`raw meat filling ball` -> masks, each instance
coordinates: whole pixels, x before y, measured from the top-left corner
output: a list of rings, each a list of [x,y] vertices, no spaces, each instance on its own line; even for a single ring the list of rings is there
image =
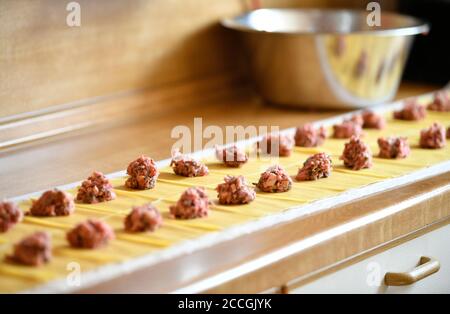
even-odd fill
[[[126,217],[124,223],[126,231],[131,232],[144,232],[148,231],[152,232],[161,226],[162,222],[162,217],[160,213],[156,207],[151,204],[146,204],[139,206],[134,206],[131,211]]]
[[[362,125],[349,120],[345,120],[341,124],[337,124],[333,126],[333,137],[339,139],[343,139],[350,138],[353,136],[358,136],[362,135]]]
[[[447,91],[440,91],[436,93],[435,93],[433,101],[427,106],[428,109],[434,111],[439,111],[441,112],[450,111],[450,99],[449,95]]]
[[[226,176],[224,179],[225,182],[218,185],[216,189],[218,193],[219,204],[244,204],[249,203],[255,199],[256,194],[253,188],[249,187],[246,182],[244,176]]]
[[[38,200],[34,200],[28,214],[30,214],[33,216],[67,216],[74,212],[74,202],[72,196],[65,192],[57,189],[45,191]]]
[[[426,116],[426,112],[425,107],[417,103],[418,102],[414,99],[412,100],[408,100],[402,109],[398,111],[394,111],[393,115],[395,119],[406,120],[411,120],[409,121],[417,120],[421,120],[425,118]]]
[[[39,266],[44,264],[50,261],[52,256],[51,251],[51,239],[49,235],[45,232],[37,232],[33,234],[24,238],[18,243],[14,245],[13,254],[9,256],[7,256],[7,260],[19,264],[31,266]]]
[[[332,163],[331,158],[328,154],[324,153],[319,153],[310,157],[304,162],[303,167],[299,170],[295,180],[302,181],[311,180],[315,180],[328,177],[331,173],[332,169]]]
[[[292,180],[290,177],[282,167],[278,165],[270,166],[266,171],[262,173],[258,182],[256,185],[261,191],[266,192],[271,192],[275,193],[280,192],[285,192],[291,189],[292,185]]]
[[[378,145],[380,149],[379,157],[384,158],[388,158],[392,159],[397,158],[405,158],[409,155],[410,151],[410,147],[406,137],[390,137],[386,138],[378,138]]]
[[[82,184],[78,191],[77,195],[76,200],[85,203],[90,203],[88,204],[103,202],[112,200],[116,198],[116,194],[114,193],[113,188],[109,180],[100,172],[94,171]]]
[[[370,168],[372,165],[372,154],[369,147],[363,142],[360,138],[353,136],[348,143],[346,143],[343,153],[340,159],[344,161],[344,165],[349,168],[355,170],[359,170],[365,168]]]
[[[172,156],[171,164],[170,165],[176,175],[188,177],[206,176],[209,172],[207,166],[196,160],[188,156],[182,154],[178,151],[175,151]]]
[[[306,124],[302,126],[297,127],[295,135],[295,145],[302,147],[316,147],[322,145],[327,135],[326,130],[322,125],[318,128],[314,128],[313,124]]]
[[[67,240],[72,247],[77,248],[84,248],[93,249],[98,248],[104,246],[111,240],[115,238],[114,232],[109,225],[102,221],[93,219],[90,219],[86,221],[79,224],[74,228],[67,233],[66,236]]]
[[[386,123],[385,119],[383,116],[376,113],[372,111],[367,110],[362,113],[363,125],[362,123],[363,128],[382,129],[385,127]]]
[[[349,119],[343,120],[346,121],[350,121],[359,125],[362,127],[363,127],[364,121],[362,114],[355,114]]]
[[[288,135],[266,135],[262,140],[257,143],[258,150],[261,154],[266,155],[286,157],[290,156],[294,145],[294,141],[292,137]]]
[[[442,148],[446,145],[446,139],[445,128],[437,123],[433,123],[429,128],[425,129],[422,130],[420,134],[420,147],[425,148],[429,148],[433,149]]]
[[[235,145],[228,147],[222,149],[218,147],[216,147],[216,157],[219,161],[223,162],[226,166],[231,167],[239,167],[244,164],[248,161],[248,157],[246,153]]]
[[[15,203],[7,201],[0,201],[0,233],[8,231],[10,229],[16,224],[21,221],[23,217],[23,213]]]
[[[173,217],[177,219],[189,219],[200,218],[204,217],[208,215],[209,207],[210,203],[204,188],[198,187],[189,188],[183,192],[176,204],[170,207],[170,212]]]
[[[130,176],[125,183],[125,186],[132,189],[137,189],[141,190],[150,189],[154,188],[157,179],[159,175],[159,172],[153,159],[145,156],[141,156],[135,160],[130,163],[127,169],[127,174]]]

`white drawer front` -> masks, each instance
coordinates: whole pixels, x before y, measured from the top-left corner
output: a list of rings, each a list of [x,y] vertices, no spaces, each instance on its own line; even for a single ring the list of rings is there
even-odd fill
[[[355,264],[290,291],[290,293],[450,293],[450,224],[424,235]],[[409,271],[415,267],[419,261],[421,256],[429,256],[435,258],[440,262],[441,266],[440,270],[436,273],[413,284],[408,286],[394,287],[384,285],[384,275],[388,272],[404,272]]]

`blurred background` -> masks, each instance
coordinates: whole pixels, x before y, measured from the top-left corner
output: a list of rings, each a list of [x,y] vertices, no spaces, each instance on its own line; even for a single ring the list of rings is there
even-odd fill
[[[399,0],[395,7],[398,12],[414,16],[420,17],[430,22],[432,26],[431,32],[426,36],[419,36],[414,45],[404,73],[404,79],[421,82],[428,82],[443,85],[447,84],[450,79],[450,59],[446,57],[448,49],[447,39],[449,35],[449,29],[448,18],[450,11],[450,0]]]

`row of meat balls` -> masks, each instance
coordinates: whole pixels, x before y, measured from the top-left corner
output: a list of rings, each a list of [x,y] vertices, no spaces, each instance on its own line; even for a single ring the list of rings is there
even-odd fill
[[[333,126],[333,138],[350,138],[340,158],[346,167],[356,170],[372,167],[372,155],[369,148],[360,138],[363,128],[383,129],[387,123],[382,116],[370,111],[366,111],[359,115],[355,115],[339,124]],[[279,156],[289,156],[294,146],[311,147],[321,146],[326,138],[326,131],[324,127],[315,128],[309,124],[297,128],[294,139],[288,136],[278,135],[267,135],[257,146],[260,153],[272,154],[271,147],[278,147]],[[13,255],[7,256],[7,260],[26,265],[38,265],[48,262],[51,257],[51,246],[49,234],[43,232],[38,232],[27,237],[14,246]],[[114,236],[114,232],[104,221],[90,219],[79,224],[65,235],[70,245],[77,248],[96,248],[106,245]],[[177,219],[190,219],[208,216],[210,202],[204,189],[200,187],[193,187],[184,191],[177,203],[170,207],[171,215]],[[34,201],[28,214],[35,216],[68,216],[75,210],[74,202],[70,194],[57,190],[51,190],[44,193],[38,200]],[[95,171],[90,177],[83,181],[75,199],[83,203],[96,203],[114,200],[116,196],[110,182],[102,173]],[[243,176],[226,176],[224,182],[217,186],[219,204],[248,204],[255,199],[256,193],[246,182]],[[155,162],[150,158],[142,156],[129,164],[127,171],[128,177],[125,184],[128,188],[141,190],[153,188],[159,175]],[[162,223],[162,216],[156,207],[151,204],[133,207],[124,220],[124,229],[130,232],[138,232],[155,231]],[[315,180],[328,177],[333,169],[330,156],[322,152],[308,158],[295,176],[297,181]],[[262,173],[256,187],[264,192],[285,192],[291,189],[292,180],[288,173],[279,165],[273,165]],[[188,177],[204,176],[208,174],[208,167],[201,162],[179,152],[175,152],[172,157],[171,166],[175,174]],[[406,138],[400,137],[378,138],[380,150],[379,156],[385,158],[406,158],[410,151]],[[421,131],[420,146],[426,148],[440,148],[445,146],[445,136],[450,137],[450,127],[446,135],[443,127],[435,123],[429,128]],[[236,145],[221,149],[217,148],[216,157],[228,167],[239,167],[248,161],[248,155]],[[0,202],[0,232],[5,232],[22,219],[22,212],[13,202]],[[419,120],[424,118],[426,114],[425,108],[413,100],[409,100],[402,109],[393,113],[396,119],[411,120]],[[449,97],[439,92],[428,106],[429,110],[450,111]]]
[[[37,232],[21,240],[14,246],[13,253],[6,257],[8,261],[20,264],[37,266],[49,262],[51,258],[51,238],[47,232]],[[115,237],[113,229],[102,220],[90,219],[77,225],[66,233],[67,240],[71,247],[94,249],[104,246]],[[45,191],[37,200],[33,200],[31,207],[26,214],[39,217],[66,216],[71,215],[75,209],[74,201],[71,195],[58,189]],[[176,219],[190,219],[208,216],[210,202],[203,187],[192,187],[184,191],[177,202],[170,207],[170,213]],[[83,181],[76,195],[76,201],[89,204],[110,201],[115,199],[116,195],[110,182],[101,172],[94,171],[87,179]],[[225,205],[250,203],[256,196],[255,190],[248,185],[243,176],[226,176],[223,183],[219,184],[216,189],[218,193],[218,202]],[[150,157],[142,156],[130,163],[127,169],[128,177],[125,183],[128,188],[141,190],[153,188],[159,175],[155,162]],[[146,204],[134,207],[124,220],[124,229],[129,232],[153,232],[162,225],[162,216],[156,207],[151,204]],[[268,192],[277,192],[288,191],[291,187],[292,181],[285,171],[279,166],[274,166],[265,171],[256,185],[262,190]],[[204,164],[190,157],[176,152],[173,157],[171,165],[176,174],[190,177],[208,175],[208,169]],[[0,232],[6,232],[22,220],[23,216],[22,212],[17,205],[12,202],[4,201],[0,203]],[[217,157],[230,167],[236,167],[244,164],[249,157],[235,146],[230,148],[217,150]],[[225,157],[231,153],[233,158]],[[331,171],[331,159],[329,165]]]
[[[14,245],[13,253],[5,258],[9,261],[24,265],[37,266],[49,262],[51,258],[51,239],[49,234],[45,232],[37,232],[26,237]],[[102,220],[90,219],[77,225],[66,234],[67,240],[71,247],[94,249],[104,246],[115,237],[113,229]],[[33,200],[31,207],[26,214],[39,217],[66,216],[71,215],[75,209],[75,202],[71,195],[58,189],[45,191],[37,200]],[[170,207],[171,215],[177,219],[188,219],[204,217],[208,215],[210,202],[204,189],[200,187],[192,187],[183,192],[176,204]],[[87,179],[83,181],[76,195],[76,201],[89,204],[110,201],[115,199],[116,195],[110,182],[101,172],[95,171]],[[155,162],[150,157],[142,156],[130,163],[127,169],[128,177],[125,184],[128,188],[142,190],[153,188],[159,175]],[[162,225],[162,217],[158,209],[151,204],[146,204],[134,207],[124,220],[124,229],[129,232],[153,232]],[[255,191],[246,184],[244,177],[227,176],[224,183],[217,186],[219,204],[243,204],[251,202],[255,197]],[[190,177],[208,175],[208,169],[204,164],[188,156],[176,152],[173,157],[171,165],[175,174]],[[4,201],[0,203],[0,232],[6,232],[22,220],[23,214],[19,207],[12,202]],[[244,153],[245,161],[241,162],[239,158],[235,158],[237,162],[227,164],[234,167],[246,162],[248,158]]]

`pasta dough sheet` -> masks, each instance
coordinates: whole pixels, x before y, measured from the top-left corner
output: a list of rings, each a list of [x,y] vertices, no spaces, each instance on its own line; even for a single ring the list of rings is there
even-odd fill
[[[0,235],[0,292],[16,292],[30,289],[56,279],[65,279],[70,272],[68,268],[69,263],[75,262],[79,264],[82,272],[92,270],[107,264],[123,262],[131,259],[167,248],[182,241],[195,239],[209,233],[222,231],[230,227],[245,223],[270,214],[281,213],[287,209],[317,200],[334,196],[347,190],[361,187],[387,179],[401,176],[446,161],[450,159],[450,144],[442,149],[434,150],[420,149],[418,146],[420,130],[437,121],[447,127],[450,123],[450,113],[429,112],[425,120],[417,122],[391,120],[391,113],[387,113],[388,125],[384,130],[365,130],[364,142],[369,143],[374,156],[378,154],[377,138],[381,136],[399,135],[408,137],[412,152],[408,158],[399,160],[391,160],[374,157],[374,167],[356,172],[345,168],[339,158],[346,140],[328,138],[323,146],[315,148],[305,148],[295,147],[293,154],[289,157],[279,159],[279,163],[286,168],[290,175],[294,176],[307,157],[314,153],[323,151],[331,154],[334,168],[329,178],[308,182],[293,182],[293,188],[289,192],[276,194],[257,192],[256,200],[248,205],[228,206],[217,205],[215,187],[222,182],[225,175],[244,175],[249,183],[257,182],[260,174],[270,165],[270,161],[253,159],[240,168],[227,168],[211,158],[204,160],[210,170],[210,174],[205,177],[187,178],[175,176],[169,167],[161,169],[161,173],[155,188],[151,190],[139,191],[130,190],[124,187],[125,177],[112,180],[117,196],[117,200],[93,205],[77,204],[75,213],[68,217],[42,218],[26,216],[23,221],[8,232]],[[37,230],[44,230],[52,234],[53,258],[49,264],[36,268],[9,264],[2,257],[11,253],[13,244],[25,236]],[[98,250],[70,249],[65,239],[65,233],[77,223],[93,217],[104,220],[114,228],[117,238],[111,242],[109,246]],[[213,202],[209,217],[203,219],[187,220],[174,220],[169,217],[169,206],[175,202],[183,191],[189,186],[204,186]],[[139,205],[147,202],[153,202],[163,214],[163,226],[154,233],[130,234],[123,231],[123,220],[133,205]],[[31,203],[31,199],[20,203],[21,210],[27,211]],[[76,189],[70,189],[70,193],[76,196]],[[85,169],[87,175],[94,169]]]

